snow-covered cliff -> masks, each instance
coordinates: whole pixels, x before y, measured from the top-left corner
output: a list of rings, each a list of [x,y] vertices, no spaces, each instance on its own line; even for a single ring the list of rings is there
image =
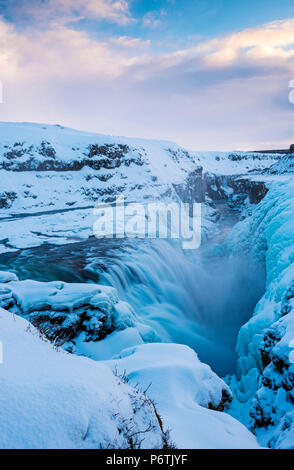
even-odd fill
[[[240,418],[256,433],[262,445],[277,448],[288,448],[294,446],[294,401],[293,397],[294,375],[293,349],[294,345],[293,299],[294,279],[294,186],[292,181],[285,183],[276,183],[250,217],[239,223],[233,230],[227,243],[230,250],[251,253],[265,263],[266,273],[266,285],[265,294],[257,304],[253,316],[240,330],[237,346],[238,361],[237,374],[230,381],[235,397],[232,413]]]
[[[257,188],[260,174],[282,157],[277,155],[250,154],[244,153],[190,152],[171,142],[145,140],[106,136],[73,130],[59,126],[19,123],[0,123],[0,212],[1,228],[0,253],[39,245],[43,243],[68,243],[87,238],[93,234],[93,206],[98,202],[113,202],[116,196],[124,195],[126,201],[183,200],[187,202],[203,202],[203,233],[207,234],[212,228],[210,222],[215,220],[216,215],[210,204],[206,204],[205,193],[210,197],[229,198],[234,206],[236,200],[243,202],[248,193],[247,182],[255,175]],[[237,183],[241,192],[241,196],[238,200],[238,191],[234,191],[235,180],[246,173],[246,181]]]

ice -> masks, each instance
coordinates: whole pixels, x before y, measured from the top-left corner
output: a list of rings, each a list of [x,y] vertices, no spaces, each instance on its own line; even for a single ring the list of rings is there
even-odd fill
[[[255,437],[238,421],[224,411],[231,393],[226,384],[203,361],[208,362],[215,371],[235,367],[233,349],[237,332],[244,322],[238,336],[236,373],[226,379],[235,395],[229,413],[253,429],[262,445],[281,448],[293,447],[293,365],[291,361],[293,328],[292,291],[294,284],[294,184],[288,181],[293,171],[291,158],[273,154],[209,152],[188,152],[174,143],[106,136],[55,126],[18,123],[0,123],[0,189],[1,254],[47,244],[62,246],[91,238],[95,219],[93,208],[97,202],[112,202],[115,196],[124,195],[126,202],[166,201],[201,200],[203,208],[202,233],[204,241],[218,234],[217,222],[223,214],[216,207],[213,199],[222,200],[244,220],[235,226],[224,245],[220,239],[208,247],[204,262],[196,255],[187,255],[174,244],[160,240],[158,245],[142,245],[120,251],[113,264],[98,274],[103,282],[118,289],[90,283],[38,282],[29,279],[18,281],[15,274],[0,271],[0,305],[11,312],[0,310],[0,329],[3,340],[4,362],[1,366],[0,421],[6,425],[0,439],[0,447],[72,447],[127,446],[127,435],[117,435],[122,422],[134,419],[139,431],[151,420],[155,426],[144,442],[144,446],[163,446],[164,439],[151,403],[134,418],[134,403],[145,398],[124,382],[139,383],[158,404],[158,409],[179,448],[258,448]],[[213,266],[211,277],[206,271],[210,251],[210,257],[229,258]],[[251,319],[251,304],[265,281],[264,294],[257,304]],[[108,370],[116,368],[128,378],[122,382]],[[89,256],[87,270],[97,274],[96,262]],[[254,189],[251,199],[246,184]],[[58,346],[74,354],[57,351]],[[249,278],[254,280],[247,289],[246,283]],[[45,335],[53,344],[43,340]]]
[[[293,415],[294,410],[291,392],[293,385],[293,365],[291,361],[292,341],[294,337],[292,307],[293,309],[292,295],[294,283],[294,185],[292,181],[273,184],[268,194],[249,218],[236,226],[227,243],[233,254],[239,250],[253,253],[256,258],[263,259],[266,269],[266,292],[256,306],[253,316],[240,330],[237,347],[238,361],[237,374],[228,381],[235,395],[235,400],[231,410],[232,414],[254,429],[262,445],[281,448],[292,447],[291,439]]]
[[[131,419],[138,430],[146,428],[146,422],[151,421],[154,427],[142,445],[148,448],[164,446],[152,404],[144,410],[141,394],[130,386],[138,384],[141,391],[147,390],[147,396],[153,399],[166,427],[170,427],[172,441],[180,448],[258,448],[257,443],[253,435],[240,423],[222,411],[231,398],[229,387],[211,371],[210,367],[200,362],[195,352],[185,346],[173,344],[143,344],[120,351],[116,358],[103,362],[102,358],[114,353],[126,344],[142,342],[136,330],[131,328],[112,333],[104,341],[77,343],[78,354],[94,357],[95,361],[69,354],[55,348],[41,337],[40,333],[24,319],[1,308],[0,315],[1,337],[3,341],[3,363],[0,370],[2,386],[0,393],[0,419],[5,425],[0,437],[0,447],[5,448],[95,448],[111,446],[127,446],[124,434],[117,431],[120,424]],[[138,401],[140,412],[133,416],[134,400]],[[114,377],[110,369],[114,370],[118,377],[123,377],[124,384]],[[131,385],[124,385],[129,379]]]
[[[66,349],[82,354],[84,350],[91,350],[90,342],[102,340],[112,333],[128,329],[130,332],[136,330],[131,337],[127,335],[121,335],[122,347],[139,344],[147,337],[151,340],[156,338],[156,334],[146,325],[141,325],[140,320],[132,308],[125,302],[119,300],[116,290],[112,287],[93,284],[78,283],[50,282],[46,283],[29,280],[22,281],[11,281],[7,284],[0,284],[0,306],[7,308],[15,313],[25,317],[40,328],[50,340],[63,344]],[[109,338],[106,345],[102,342],[99,349],[104,359],[107,350],[112,358],[110,345],[116,343],[114,350],[117,351],[118,344],[117,339],[112,337],[112,342]],[[9,278],[7,272],[5,278]]]

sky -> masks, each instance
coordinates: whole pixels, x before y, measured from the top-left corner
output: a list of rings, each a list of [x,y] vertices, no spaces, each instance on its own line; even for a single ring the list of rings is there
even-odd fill
[[[294,0],[142,0],[0,0],[0,78],[3,88],[3,102],[0,106],[0,120],[51,123],[106,134],[148,138],[174,141],[189,149],[200,150],[250,150],[287,147],[294,142],[294,106],[289,99],[289,94],[294,87]]]

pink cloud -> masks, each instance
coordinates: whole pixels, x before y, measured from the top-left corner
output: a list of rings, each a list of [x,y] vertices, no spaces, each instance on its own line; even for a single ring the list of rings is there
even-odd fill
[[[199,43],[195,46],[168,54],[155,54],[147,42],[135,37],[125,36],[102,41],[92,38],[83,31],[77,31],[63,24],[51,26],[46,30],[30,30],[20,33],[4,21],[0,20],[0,63],[1,77],[4,87],[4,104],[0,106],[1,120],[21,120],[60,123],[74,127],[114,134],[122,134],[174,140],[191,148],[213,148],[218,149],[259,147],[263,143],[288,145],[293,137],[294,108],[288,101],[290,79],[294,78],[294,20],[290,19],[228,35]]]

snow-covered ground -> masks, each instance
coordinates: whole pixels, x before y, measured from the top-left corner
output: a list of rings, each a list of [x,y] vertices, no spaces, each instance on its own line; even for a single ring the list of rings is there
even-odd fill
[[[0,319],[1,339],[3,347],[3,357],[0,366],[1,387],[0,396],[0,416],[1,424],[0,445],[1,449],[34,448],[105,448],[109,447],[128,448],[132,438],[134,449],[140,445],[143,448],[164,448],[164,435],[152,404],[146,400],[145,395],[113,375],[110,369],[100,362],[95,362],[86,358],[74,356],[59,350],[54,349],[52,344],[41,338],[39,332],[26,320],[0,308]]]
[[[105,363],[122,371],[126,370],[131,384],[139,383],[148,389],[148,394],[154,399],[163,418],[171,430],[171,436],[178,448],[206,449],[215,448],[255,448],[259,447],[253,435],[235,419],[231,420],[229,415],[223,412],[231,398],[231,392],[224,382],[213,373],[208,365],[201,363],[194,352],[185,346],[172,344],[146,344],[137,347],[126,349],[111,361]]]

